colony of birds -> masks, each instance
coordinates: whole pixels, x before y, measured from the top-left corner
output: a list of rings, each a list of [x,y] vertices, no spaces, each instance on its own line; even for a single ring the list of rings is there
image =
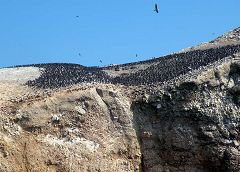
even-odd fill
[[[73,85],[73,84],[90,83],[94,82],[99,83],[107,83],[128,85],[133,85],[152,84],[167,81],[191,71],[215,62],[224,58],[232,55],[235,53],[240,52],[240,45],[229,45],[221,47],[202,50],[198,50],[180,53],[173,54],[158,58],[150,60],[133,63],[131,63],[106,67],[87,67],[75,64],[61,64],[56,63],[52,64],[40,64],[30,65],[43,69],[40,77],[35,80],[27,82],[27,85],[42,88],[58,88]],[[131,69],[131,65],[132,66],[140,64],[144,65],[149,63],[154,64],[143,70],[139,70],[133,73],[122,74],[114,77],[107,74],[104,70],[111,70],[116,71],[123,70],[126,68]]]
[[[235,53],[240,51],[240,45],[231,46],[229,44],[228,46],[203,50],[198,50],[192,51],[176,54],[165,56],[166,57],[156,59],[157,65],[152,65],[146,69],[131,74],[127,76],[122,76],[114,78],[114,83],[121,83],[125,85],[130,85],[149,84],[153,84],[157,82],[162,82],[167,81],[181,75],[183,75],[190,71],[197,69],[219,60],[223,58],[234,54]]]

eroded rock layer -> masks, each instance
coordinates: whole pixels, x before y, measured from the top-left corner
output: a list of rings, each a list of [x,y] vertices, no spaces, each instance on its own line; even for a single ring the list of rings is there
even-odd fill
[[[175,172],[198,172],[213,171],[240,172],[240,55],[239,28],[211,42],[168,56],[143,62],[112,66],[101,68],[69,64],[42,64],[0,69],[0,171],[13,172],[35,171],[44,172],[78,172],[123,171],[158,172],[168,171]],[[10,71],[12,76],[8,77]]]

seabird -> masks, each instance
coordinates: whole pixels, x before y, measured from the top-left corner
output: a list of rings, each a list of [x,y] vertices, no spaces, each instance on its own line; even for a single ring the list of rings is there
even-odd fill
[[[155,10],[158,14],[159,12],[158,5],[156,4],[155,3],[155,7],[154,12]]]

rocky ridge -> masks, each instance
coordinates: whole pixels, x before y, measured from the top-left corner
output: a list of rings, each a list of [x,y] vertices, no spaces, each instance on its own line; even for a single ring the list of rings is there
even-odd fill
[[[18,171],[67,171],[71,172],[84,171],[179,171],[185,172],[216,171],[240,171],[240,149],[240,53],[239,28],[211,42],[202,47],[195,47],[190,50],[155,59],[146,61],[100,68],[83,66],[74,64],[42,64],[0,69],[0,170],[9,172]],[[6,75],[11,70],[11,76]]]

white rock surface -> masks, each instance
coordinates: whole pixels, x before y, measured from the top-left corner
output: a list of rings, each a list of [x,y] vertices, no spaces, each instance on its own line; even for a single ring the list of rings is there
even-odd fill
[[[4,68],[0,69],[0,81],[3,82],[13,82],[24,83],[28,81],[29,80],[33,80],[37,78],[41,75],[40,68],[36,67],[19,67],[15,68]]]

